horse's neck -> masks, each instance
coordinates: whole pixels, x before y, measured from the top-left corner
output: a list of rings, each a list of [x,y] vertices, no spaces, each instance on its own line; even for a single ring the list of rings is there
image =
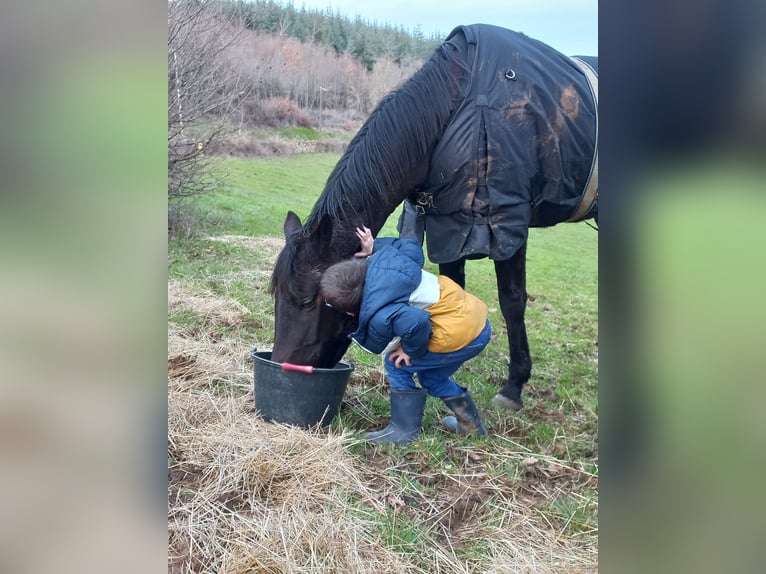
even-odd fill
[[[356,171],[357,179],[343,180],[341,187],[343,209],[337,223],[343,225],[345,217],[351,219],[351,223],[365,225],[377,232],[384,224],[393,211],[418,187],[424,183],[427,177],[432,154],[449,122],[450,114],[442,110],[440,117],[430,117],[428,121],[422,120],[425,126],[413,126],[413,122],[403,121],[401,126],[383,131],[367,130],[345,159],[345,165]]]
[[[422,182],[426,174],[426,170],[422,170],[423,174],[413,173],[409,179],[404,179],[386,190],[385,197],[378,197],[373,194],[364,195],[360,194],[351,194],[347,197],[345,209],[333,218],[333,242],[336,252],[346,252],[351,245],[354,249],[358,248],[359,240],[356,234],[356,227],[368,226],[372,231],[374,236],[378,236],[379,232],[383,227],[390,216],[418,184]],[[424,158],[423,164],[428,166],[428,158]]]

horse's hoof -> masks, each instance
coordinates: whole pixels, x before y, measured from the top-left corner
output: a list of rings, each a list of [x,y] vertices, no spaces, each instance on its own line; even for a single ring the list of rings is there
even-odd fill
[[[518,401],[510,399],[502,394],[498,393],[491,401],[492,405],[500,408],[505,410],[509,410],[515,412],[520,410],[523,408],[523,404],[520,400]]]

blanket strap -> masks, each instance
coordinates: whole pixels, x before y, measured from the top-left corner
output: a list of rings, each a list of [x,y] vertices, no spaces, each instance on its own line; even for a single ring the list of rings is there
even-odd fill
[[[586,77],[596,106],[596,134],[593,158],[590,171],[587,182],[579,203],[571,217],[565,221],[569,222],[576,222],[584,220],[595,204],[598,198],[598,77],[592,67],[584,61],[575,57],[571,57],[573,61]]]

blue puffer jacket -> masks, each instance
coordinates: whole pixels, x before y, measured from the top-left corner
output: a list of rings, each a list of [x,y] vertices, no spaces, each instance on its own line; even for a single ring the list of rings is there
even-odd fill
[[[400,336],[402,349],[413,358],[421,357],[428,349],[428,344],[431,333],[430,313],[407,304],[409,297],[421,282],[422,276],[421,270],[424,264],[424,255],[420,244],[410,239],[392,238],[375,239],[373,255],[369,257],[359,317],[358,329],[348,336],[366,350],[376,354],[381,353],[394,337]]]

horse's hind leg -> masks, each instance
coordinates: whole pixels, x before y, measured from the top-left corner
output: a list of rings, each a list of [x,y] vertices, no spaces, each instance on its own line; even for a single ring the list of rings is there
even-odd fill
[[[461,288],[465,289],[465,259],[459,259],[459,260],[444,264],[439,264],[439,274],[448,277],[457,283]]]
[[[496,406],[517,411],[523,407],[521,393],[523,385],[529,380],[532,366],[525,325],[525,310],[527,301],[525,259],[526,255],[526,243],[516,253],[511,259],[503,261],[495,261],[495,266],[500,306],[505,320],[509,339],[510,362],[508,379],[492,401]]]

